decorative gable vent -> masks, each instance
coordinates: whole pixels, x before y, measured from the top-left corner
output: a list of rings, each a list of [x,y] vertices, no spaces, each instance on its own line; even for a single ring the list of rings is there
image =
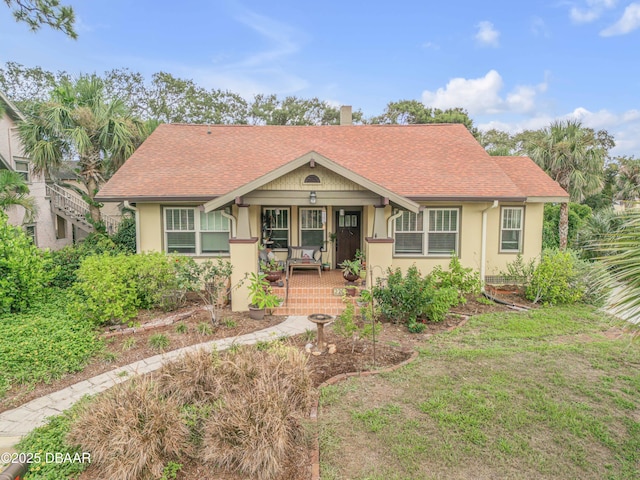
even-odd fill
[[[314,174],[310,174],[305,178],[303,183],[306,184],[320,184],[321,182],[320,178],[316,175]]]

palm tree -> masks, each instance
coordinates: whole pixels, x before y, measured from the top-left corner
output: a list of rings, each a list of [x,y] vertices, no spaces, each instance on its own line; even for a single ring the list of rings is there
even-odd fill
[[[131,117],[123,101],[116,99],[107,100],[104,95],[104,82],[94,75],[82,76],[74,83],[65,79],[54,90],[49,101],[35,105],[32,111],[27,114],[27,121],[19,124],[19,131],[26,153],[30,156],[35,172],[49,175],[66,160],[78,160],[79,176],[86,189],[91,218],[95,224],[101,221],[99,206],[94,200],[96,193],[107,177],[119,168],[141,142],[145,135],[144,127],[139,121]]]
[[[542,135],[532,137],[524,147],[531,158],[569,193],[572,201],[580,202],[587,196],[598,192],[602,187],[602,181],[604,166],[604,162],[607,152],[603,144],[592,130],[581,126],[581,122],[572,120],[554,122],[548,127],[542,130]],[[565,249],[567,245],[568,233],[568,203],[562,203],[560,210],[559,230],[560,248]]]
[[[637,325],[640,325],[640,210],[631,210],[623,215],[624,223],[620,229],[602,241],[598,246],[598,251],[604,253],[600,260],[609,268],[613,290],[612,300],[615,313]]]
[[[25,222],[28,223],[32,221],[37,214],[37,209],[33,197],[29,197],[29,188],[22,175],[14,171],[4,169],[0,171],[0,210],[6,211],[10,207],[15,205],[22,206],[25,210]]]
[[[630,158],[623,157],[619,159],[619,167],[616,182],[618,190],[616,194],[616,199],[624,201],[626,206],[630,206],[640,199],[640,159]]]

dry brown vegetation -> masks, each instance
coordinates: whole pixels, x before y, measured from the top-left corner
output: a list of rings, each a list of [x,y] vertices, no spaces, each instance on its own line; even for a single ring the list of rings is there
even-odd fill
[[[157,383],[148,377],[140,377],[118,385],[94,400],[85,407],[77,420],[73,424],[68,438],[71,444],[80,444],[85,451],[91,451],[92,461],[102,478],[116,478],[126,480],[159,478],[167,461],[176,459],[188,449],[189,430],[181,419],[179,402],[173,397],[161,395]]]
[[[177,361],[167,365],[155,376],[138,379],[117,386],[88,405],[73,426],[68,440],[93,453],[92,478],[146,479],[161,477],[164,466],[171,461],[184,460],[188,457],[202,459],[208,465],[234,472],[242,476],[264,480],[280,478],[304,478],[307,461],[296,461],[305,442],[302,420],[307,415],[312,395],[312,385],[303,353],[275,341],[266,350],[260,351],[253,347],[243,347],[234,352],[198,352],[186,355]]]

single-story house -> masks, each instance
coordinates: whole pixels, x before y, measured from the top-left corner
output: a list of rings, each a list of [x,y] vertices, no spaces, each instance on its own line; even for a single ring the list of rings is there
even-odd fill
[[[200,258],[227,255],[234,267],[233,281],[258,268],[258,248],[266,242],[283,260],[289,246],[323,246],[323,260],[335,267],[360,249],[378,278],[390,267],[406,268],[414,263],[425,273],[437,265],[446,266],[455,253],[463,265],[478,270],[482,276],[496,274],[521,253],[525,260],[539,256],[542,247],[543,205],[549,202],[568,202],[568,194],[528,157],[491,157],[462,124],[397,125],[351,125],[349,108],[343,108],[341,126],[160,125],[106,184],[96,197],[101,201],[126,201],[136,209],[138,251],[178,252]],[[247,310],[247,289],[241,288],[233,292],[233,309]]]

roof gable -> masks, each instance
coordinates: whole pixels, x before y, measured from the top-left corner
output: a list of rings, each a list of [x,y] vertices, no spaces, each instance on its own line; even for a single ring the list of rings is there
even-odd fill
[[[240,197],[261,187],[276,179],[281,177],[312,161],[342,176],[383,197],[389,198],[390,201],[406,209],[417,213],[421,207],[418,204],[381,186],[374,183],[368,179],[357,174],[321,155],[316,152],[310,152],[238,188],[207,202],[204,206],[206,212],[217,209],[233,201],[236,197]]]

